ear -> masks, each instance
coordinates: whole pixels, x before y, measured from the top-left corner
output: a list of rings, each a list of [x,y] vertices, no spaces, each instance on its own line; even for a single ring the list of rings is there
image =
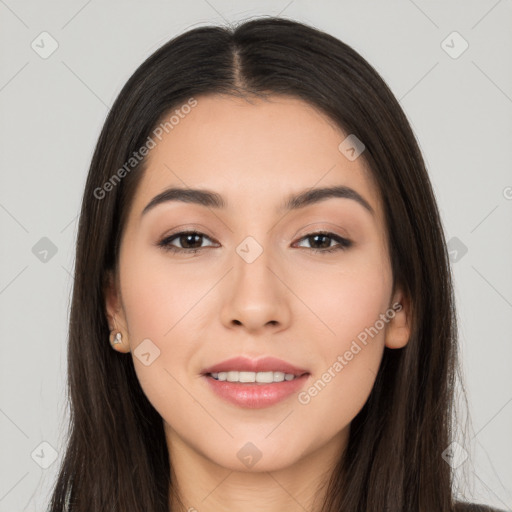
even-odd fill
[[[104,287],[104,291],[106,314],[110,330],[119,329],[126,332],[126,321],[121,303],[119,285],[117,278],[113,271],[109,271],[105,280]]]
[[[391,318],[386,328],[385,341],[385,346],[392,349],[403,348],[409,341],[411,330],[411,314],[412,312],[410,299],[399,289],[394,295],[390,307],[394,312],[394,317]]]

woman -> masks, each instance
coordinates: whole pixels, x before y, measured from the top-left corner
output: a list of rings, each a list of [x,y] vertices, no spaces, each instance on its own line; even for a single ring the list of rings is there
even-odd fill
[[[306,510],[313,511],[454,511],[491,509],[454,502],[451,489],[454,446],[450,437],[456,364],[456,323],[449,265],[439,214],[420,150],[403,111],[385,83],[367,62],[346,44],[312,27],[279,18],[261,18],[244,23],[232,30],[216,27],[196,28],[168,42],[138,68],[118,96],[98,141],[87,180],[80,219],[69,336],[70,439],[49,509],[80,511]]]

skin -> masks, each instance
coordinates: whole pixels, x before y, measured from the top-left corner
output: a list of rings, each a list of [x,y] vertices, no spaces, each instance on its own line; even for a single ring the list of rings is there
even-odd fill
[[[273,96],[269,102],[213,95],[197,97],[198,104],[149,152],[149,164],[133,200],[121,242],[118,272],[106,292],[108,319],[123,333],[124,341],[115,348],[131,355],[142,389],[163,419],[171,463],[175,472],[185,510],[212,511],[320,511],[320,502],[313,499],[346,446],[351,422],[364,405],[373,386],[385,346],[397,350],[408,343],[410,308],[400,288],[394,290],[381,199],[362,157],[350,162],[337,147],[347,136],[323,114],[298,98]],[[402,308],[307,405],[299,403],[297,393],[271,407],[256,410],[236,407],[211,392],[201,370],[238,354],[254,358],[271,355],[308,370],[310,375],[303,389],[309,389],[348,349],[359,334],[378,320],[396,301]],[[285,196],[310,188],[344,184],[356,190],[373,207],[374,215],[350,198],[331,198],[295,211],[276,213]],[[153,197],[171,186],[212,189],[223,196],[228,206],[222,210],[176,201],[158,205],[141,217],[141,212]],[[172,233],[194,229],[206,234],[187,247],[204,247],[197,254],[175,254],[155,245]],[[338,245],[336,239],[315,240],[305,235],[325,230],[353,241],[352,247],[329,253],[314,253],[312,249]],[[252,236],[264,250],[250,265],[235,250],[248,235]],[[133,352],[145,338],[159,348],[161,354],[147,367]],[[263,455],[251,469],[243,465],[236,453],[250,441]],[[186,248],[187,239],[176,237],[171,245]]]

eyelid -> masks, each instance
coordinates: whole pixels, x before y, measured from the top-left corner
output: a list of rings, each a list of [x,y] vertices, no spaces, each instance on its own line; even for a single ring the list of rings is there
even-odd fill
[[[301,227],[300,229],[296,231],[292,238],[301,237],[308,235],[313,234],[320,232],[329,232],[342,238],[349,240],[350,237],[346,230],[337,225],[333,223],[327,222],[313,222]]]
[[[177,226],[168,232],[165,233],[160,239],[165,239],[177,234],[195,232],[211,239],[214,238],[206,233],[208,230],[206,226],[199,224],[195,224],[185,224]]]

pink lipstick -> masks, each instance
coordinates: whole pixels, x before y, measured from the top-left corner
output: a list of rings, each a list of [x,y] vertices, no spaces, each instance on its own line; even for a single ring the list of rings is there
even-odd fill
[[[282,360],[270,357],[255,360],[244,357],[236,357],[207,368],[202,371],[202,376],[206,379],[211,390],[223,399],[238,406],[248,408],[264,408],[280,402],[301,389],[305,384],[310,374],[307,370],[295,366]]]

